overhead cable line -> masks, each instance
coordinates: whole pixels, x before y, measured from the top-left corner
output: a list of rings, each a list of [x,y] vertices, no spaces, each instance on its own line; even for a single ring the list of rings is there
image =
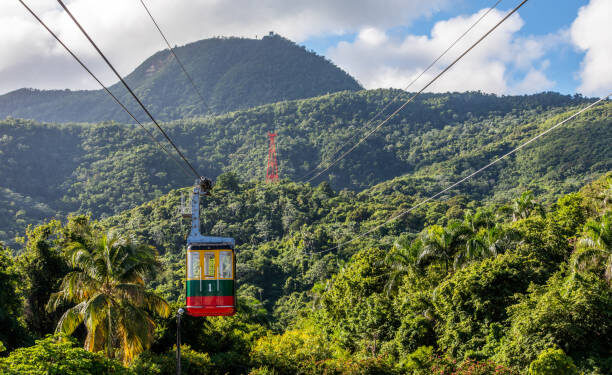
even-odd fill
[[[155,119],[153,116],[134,92],[123,78],[117,71],[104,54],[72,14],[63,2],[62,0],[57,0],[58,2],[67,13],[84,35],[111,69],[132,96],[160,131],[166,139],[173,147],[195,176],[199,179],[201,176],[195,169],[164,130]]]
[[[173,160],[189,175],[191,175],[190,169],[186,169],[185,165],[178,160],[175,156],[166,149],[164,145],[159,142],[154,136],[124,105],[97,77],[76,55],[44,22],[24,1],[20,0],[20,2],[30,13],[57,41],[81,66],[104,90],[108,94],[112,97],[115,102],[137,123],[156,144]]]
[[[200,99],[206,108],[208,112],[213,112],[209,106],[206,102],[197,86],[196,86],[195,82],[187,71],[184,65],[178,57],[175,52],[165,35],[162,31],[160,27],[144,2],[144,0],[140,0],[142,5],[149,16],[165,42],[174,58],[180,66],[183,72],[190,82],[193,89]]]
[[[330,169],[359,146],[362,143],[402,110],[420,94],[430,86],[439,78],[444,74],[491,33],[506,20],[525,4],[529,0],[524,0],[518,5],[490,29],[450,64],[430,81],[422,88],[408,99],[398,108],[363,137],[352,147],[341,155],[341,156],[329,165],[326,168],[307,180],[306,182],[310,182]]]
[[[467,34],[483,19],[493,10],[497,7],[502,0],[497,0],[494,4],[473,23],[452,43],[436,58],[415,78],[402,90],[407,91],[411,86],[431,68]],[[392,104],[396,102],[402,94],[400,92],[391,99],[378,113],[368,121],[364,127],[367,129],[370,125],[375,120],[389,108]],[[336,150],[326,162],[331,161],[344,147],[353,142],[356,137],[353,135]],[[314,172],[325,163],[322,160],[318,165],[309,172],[298,179],[302,180]]]
[[[398,214],[393,216],[384,222],[358,235],[347,241],[343,242],[332,248],[316,252],[304,253],[308,255],[314,255],[329,252],[339,248],[344,245],[351,243],[370,234],[375,231],[385,226],[389,223],[402,217],[428,202],[438,197],[448,191],[470,179],[480,173],[523,148],[538,139],[547,134],[586,111],[592,108],[612,95],[612,92],[610,93],[578,111],[569,117],[528,140],[512,150],[499,157],[498,157],[491,162],[433,195],[408,209]]]

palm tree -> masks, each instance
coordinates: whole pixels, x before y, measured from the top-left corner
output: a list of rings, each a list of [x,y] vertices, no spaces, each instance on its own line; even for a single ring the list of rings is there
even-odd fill
[[[521,196],[514,201],[512,208],[513,221],[516,221],[520,219],[524,219],[528,217],[535,211],[542,213],[542,209],[541,205],[536,202],[532,191],[526,191],[521,194]]]
[[[422,237],[423,247],[418,259],[420,264],[426,263],[433,259],[444,261],[446,274],[448,272],[449,264],[462,247],[464,247],[472,232],[470,229],[460,222],[455,221],[450,223],[446,228],[439,225],[430,226],[425,232]]]
[[[455,269],[462,267],[470,261],[484,258],[493,257],[505,252],[520,240],[520,233],[512,228],[506,229],[499,224],[487,229],[483,228],[474,235],[468,238],[464,247],[459,251],[455,257],[455,261],[454,265]]]
[[[598,195],[596,199],[601,202],[599,203],[601,206],[601,211],[605,211],[612,202],[612,175],[608,176],[606,176],[606,180],[604,184],[605,184],[602,190]]]
[[[170,314],[170,307],[164,299],[145,289],[144,276],[157,267],[155,248],[124,240],[111,233],[93,239],[87,244],[80,242],[71,242],[67,248],[67,253],[75,270],[64,277],[59,292],[53,294],[47,306],[48,311],[54,311],[63,303],[77,303],[74,307],[67,310],[59,320],[56,331],[71,334],[83,322],[87,330],[84,348],[90,351],[95,352],[105,349],[107,357],[121,357],[126,364],[131,362],[134,357],[151,345],[155,324],[148,312],[154,312],[165,318]]]
[[[491,209],[485,209],[479,208],[474,214],[471,210],[467,210],[464,216],[464,221],[465,225],[469,227],[473,232],[473,233],[477,233],[481,228],[491,228],[495,223],[495,215]]]
[[[502,225],[498,224],[484,232],[483,237],[487,248],[485,253],[494,256],[504,253],[514,247],[521,239],[521,235],[518,230],[511,228],[504,228]]]
[[[608,281],[612,280],[612,211],[608,211],[603,215],[599,221],[591,219],[585,225],[584,234],[577,242],[577,251],[574,256],[573,267],[575,271],[603,265],[604,269],[604,276]]]
[[[407,237],[403,237],[395,243],[392,249],[385,258],[385,262],[390,268],[389,278],[386,285],[387,294],[390,294],[395,291],[402,277],[406,275],[415,275],[419,273],[420,269],[419,260],[423,245],[421,240],[417,238],[413,242]]]

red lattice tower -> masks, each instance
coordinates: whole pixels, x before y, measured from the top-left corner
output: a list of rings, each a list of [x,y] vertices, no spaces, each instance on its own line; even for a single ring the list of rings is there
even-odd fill
[[[273,182],[278,181],[278,169],[276,153],[275,138],[278,134],[268,132],[269,142],[268,162],[267,166],[266,177],[266,182]]]

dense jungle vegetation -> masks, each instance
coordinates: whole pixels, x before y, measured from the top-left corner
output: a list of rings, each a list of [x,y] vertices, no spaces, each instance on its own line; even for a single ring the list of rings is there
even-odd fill
[[[109,122],[97,124],[42,124],[26,120],[8,118],[0,123],[0,239],[13,247],[15,235],[23,235],[24,226],[55,216],[60,218],[71,212],[89,212],[98,218],[116,214],[158,197],[171,190],[190,185],[192,181],[135,126]],[[394,178],[399,180],[381,184],[378,189],[385,191],[398,184],[411,184],[411,178],[400,177],[406,175],[443,184],[467,175],[532,136],[562,119],[587,102],[586,98],[548,93],[526,96],[497,96],[472,93],[423,94],[328,173],[314,180],[313,186],[327,180],[333,189],[360,191]],[[298,181],[321,162],[326,163],[345,142],[353,142],[368,130],[367,121],[397,95],[404,101],[409,94],[391,90],[373,90],[332,94],[310,99],[271,104],[214,117],[198,117],[165,123],[164,127],[201,173],[213,178],[224,172],[235,172],[244,181],[263,179],[267,145],[266,131],[277,129],[280,175]],[[477,199],[509,201],[526,189],[547,198],[578,189],[583,184],[612,168],[609,144],[612,134],[610,123],[612,105],[608,102],[572,121],[474,180],[466,189]]]
[[[160,120],[170,120],[209,114],[217,114],[274,102],[312,97],[345,90],[361,90],[360,84],[352,77],[325,58],[276,34],[271,34],[259,39],[235,38],[217,38],[207,39],[174,48],[175,52],[197,85],[207,105],[202,103],[168,49],[155,53],[124,78],[151,112]],[[129,122],[133,121],[102,89],[85,91],[20,89],[0,96],[0,119],[8,116],[54,122],[91,122],[110,121]],[[121,83],[113,84],[109,89],[141,119],[147,118]]]
[[[446,182],[430,177],[407,177],[389,181],[360,192],[333,190],[327,181],[315,186],[285,181],[275,184],[243,181],[235,172],[220,175],[210,197],[203,202],[203,230],[207,233],[235,236],[238,246],[239,313],[227,318],[185,318],[183,322],[183,372],[187,374],[553,374],[609,374],[612,369],[612,171],[568,194],[519,192],[510,199],[486,203],[478,190],[454,191],[353,242],[347,242],[440,188]],[[180,189],[100,222],[80,214],[30,227],[14,253],[5,249],[0,252],[0,352],[0,371],[7,374],[60,373],[166,374],[174,372],[175,319],[172,314],[182,304],[184,265],[184,236],[189,224],[180,221],[176,208],[184,189]],[[95,301],[111,301],[118,310],[112,321],[115,331],[105,331],[106,305]],[[135,316],[143,316],[143,325],[125,323]],[[108,265],[96,271],[90,267],[100,261]],[[131,273],[134,265],[140,265],[138,273]],[[129,288],[116,280],[129,280]]]
[[[479,92],[423,94],[327,173],[310,180],[314,168],[323,167],[377,124],[368,121],[385,108],[378,121],[413,94],[398,90],[363,90],[358,82],[328,60],[272,32],[261,39],[213,38],[175,48],[199,86],[210,110],[200,103],[168,50],[159,51],[125,77],[198,171],[217,181],[202,205],[202,233],[236,238],[238,312],[234,317],[182,318],[182,368],[184,374],[284,374],[595,375],[612,374],[612,103],[608,100],[464,183],[407,213],[409,208],[484,166],[593,101],[588,98],[550,93],[519,96],[496,96]],[[193,182],[101,91],[47,91],[23,89],[0,96],[0,374],[175,374],[176,310],[185,304],[185,242],[190,224],[180,217],[179,203]],[[276,131],[281,182],[263,183],[269,131]],[[132,109],[136,105],[118,83],[110,89]]]

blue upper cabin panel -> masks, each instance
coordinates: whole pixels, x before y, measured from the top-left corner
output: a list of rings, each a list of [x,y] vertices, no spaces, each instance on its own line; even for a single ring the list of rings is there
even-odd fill
[[[205,243],[222,244],[230,244],[233,248],[235,245],[235,240],[232,238],[220,237],[216,237],[199,235],[197,236],[189,236],[187,240],[187,244]]]

